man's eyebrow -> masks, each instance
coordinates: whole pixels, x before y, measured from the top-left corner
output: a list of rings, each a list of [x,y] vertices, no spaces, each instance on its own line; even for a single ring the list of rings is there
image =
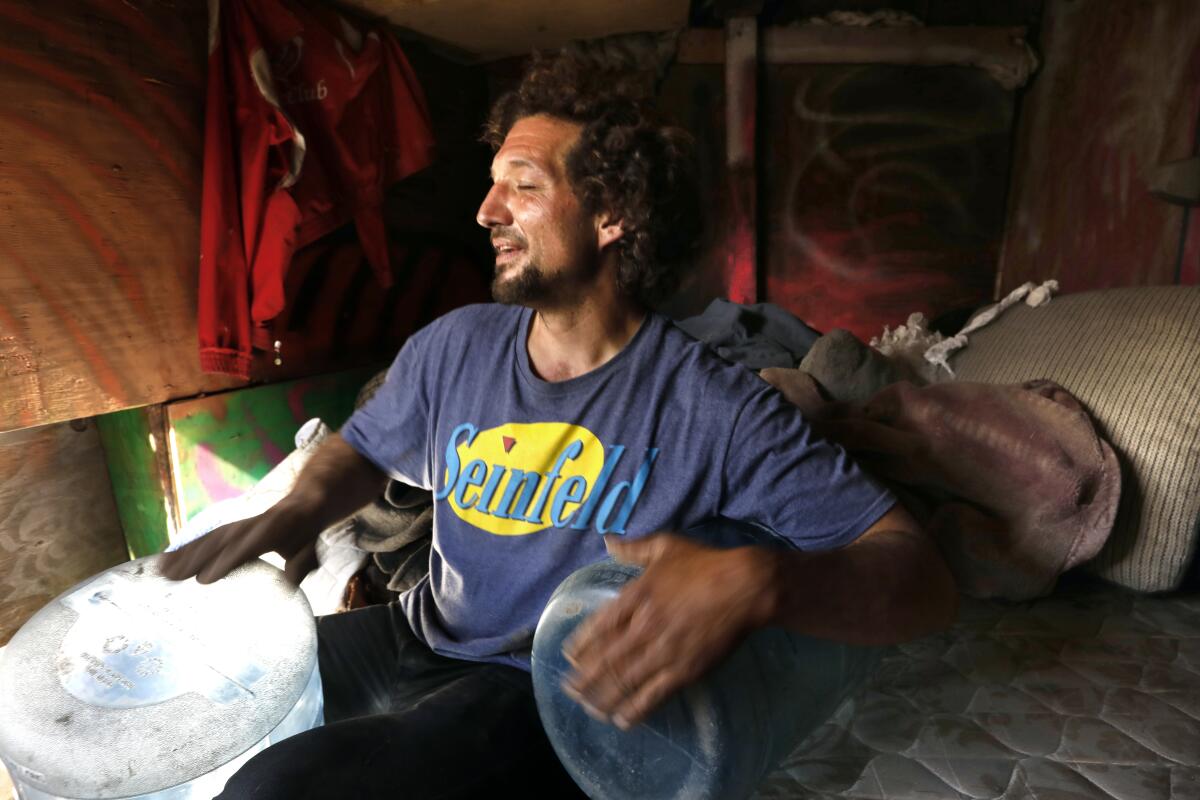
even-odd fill
[[[537,163],[521,158],[512,158],[504,160],[504,165],[511,168],[529,168],[544,174],[547,173],[545,169]],[[490,172],[492,178],[495,179],[496,169],[494,164]]]

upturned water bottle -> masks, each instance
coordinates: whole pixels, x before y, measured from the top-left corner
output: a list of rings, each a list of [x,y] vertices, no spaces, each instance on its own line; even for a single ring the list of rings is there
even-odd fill
[[[582,621],[618,595],[624,585],[641,573],[637,567],[606,561],[580,569],[563,582],[551,598],[535,632],[532,661],[535,696],[543,726],[565,769],[593,800],[733,800],[749,796],[809,732],[828,719],[848,694],[861,685],[878,659],[881,649],[855,646],[794,634],[774,627],[755,631],[707,676],[668,699],[646,721],[627,731],[589,717],[560,687],[571,670],[563,654],[563,645]]]

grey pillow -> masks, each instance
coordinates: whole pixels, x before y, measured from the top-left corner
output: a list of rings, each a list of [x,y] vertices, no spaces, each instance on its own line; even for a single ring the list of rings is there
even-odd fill
[[[1006,384],[1041,378],[1057,381],[1087,406],[1121,458],[1124,475],[1120,509],[1111,538],[1087,569],[1104,578],[1141,592],[1177,589],[1185,576],[1200,537],[1200,286],[1115,289],[1058,297],[1044,307],[1014,306],[996,321],[971,336],[968,345],[950,362],[959,380]]]

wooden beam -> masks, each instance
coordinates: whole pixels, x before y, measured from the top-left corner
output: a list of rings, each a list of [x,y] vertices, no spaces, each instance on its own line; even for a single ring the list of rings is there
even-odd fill
[[[136,558],[160,552],[166,548],[181,524],[177,499],[173,490],[167,419],[163,405],[154,406],[117,412],[97,417],[96,421],[103,446],[114,496],[130,558]]]
[[[1022,27],[988,27],[966,26],[894,28],[845,27],[810,25],[797,27],[764,29],[762,36],[762,60],[769,64],[885,64],[931,66],[959,65],[982,68],[1009,90],[1023,84],[1037,67],[1037,60],[1025,39],[1026,29]],[[681,34],[676,61],[685,64],[718,64],[725,62],[726,38],[723,31],[712,29],[690,29]]]
[[[757,21],[755,17],[736,17],[727,21],[725,31],[725,118],[727,177],[731,184],[732,212],[727,224],[725,277],[727,296],[736,303],[753,303],[759,300],[757,199],[758,187],[756,157],[759,52]]]

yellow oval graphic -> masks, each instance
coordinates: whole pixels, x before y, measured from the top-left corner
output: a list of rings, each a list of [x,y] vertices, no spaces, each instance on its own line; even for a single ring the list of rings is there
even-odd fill
[[[493,534],[507,536],[531,534],[556,524],[561,526],[587,499],[604,464],[604,448],[598,438],[585,427],[559,422],[510,423],[478,432],[468,445],[464,436],[457,446],[457,476],[451,476],[449,464],[442,485],[454,478],[454,484],[446,499],[457,516],[469,524]]]

